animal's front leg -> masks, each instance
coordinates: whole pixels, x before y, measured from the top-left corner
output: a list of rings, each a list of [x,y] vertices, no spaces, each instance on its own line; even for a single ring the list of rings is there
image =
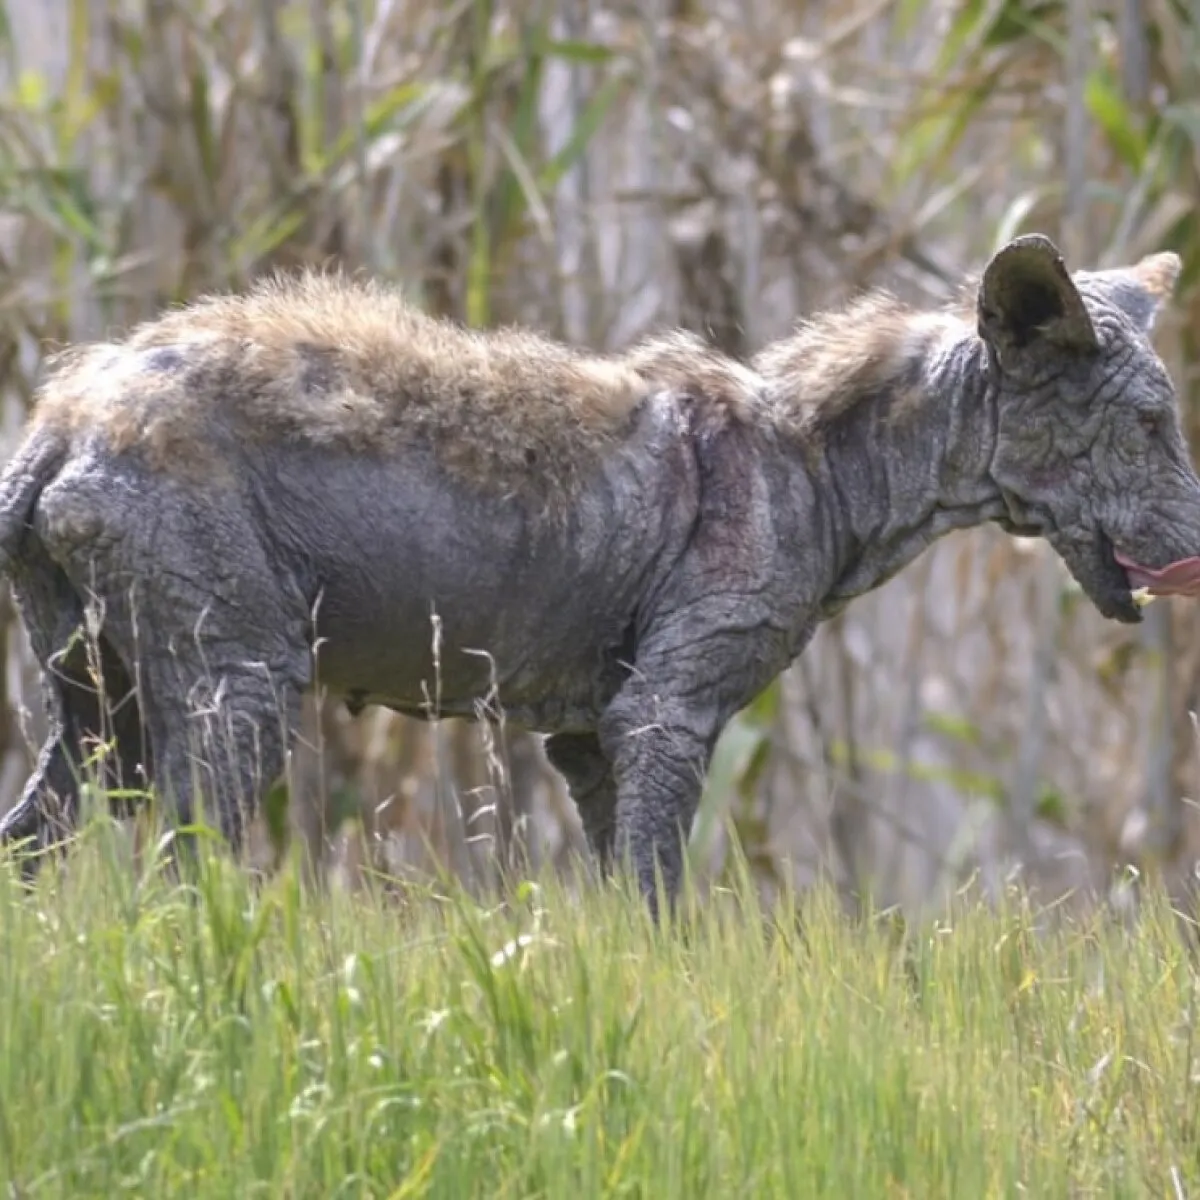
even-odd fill
[[[550,763],[565,779],[573,802],[577,808],[589,847],[596,858],[602,876],[607,876],[611,869],[616,830],[617,795],[613,771],[596,735],[589,733],[559,733],[546,738],[545,751]]]
[[[752,625],[729,631],[708,623],[711,632],[695,635],[696,613],[687,625],[666,631],[640,647],[634,672],[604,714],[600,730],[600,742],[613,767],[617,788],[616,858],[633,869],[641,891],[657,916],[657,875],[668,903],[674,903],[682,880],[686,842],[690,834],[714,744],[727,721],[767,683],[777,668],[771,639],[760,637]]]

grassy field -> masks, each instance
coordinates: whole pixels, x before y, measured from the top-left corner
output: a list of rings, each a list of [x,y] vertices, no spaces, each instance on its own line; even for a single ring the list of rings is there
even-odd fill
[[[628,897],[611,888],[574,902],[552,884],[522,884],[509,906],[482,907],[460,895],[408,903],[305,892],[290,869],[256,889],[229,863],[208,861],[193,892],[132,870],[110,829],[94,825],[66,873],[46,875],[31,895],[5,867],[0,880],[0,1196],[305,1197],[787,1197],[1200,1196],[1195,1059],[1196,968],[1165,905],[1151,901],[1133,929],[1102,920],[1035,933],[1036,914],[1016,900],[1000,915],[975,907],[904,934],[889,920],[849,923],[822,894],[805,900],[797,920],[758,910],[737,888],[716,897],[684,929],[657,936]]]

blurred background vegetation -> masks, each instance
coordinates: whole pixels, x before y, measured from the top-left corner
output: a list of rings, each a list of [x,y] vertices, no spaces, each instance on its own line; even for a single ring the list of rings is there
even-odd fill
[[[653,327],[684,324],[739,355],[786,331],[797,317],[874,284],[937,305],[1006,238],[1034,228],[1055,236],[1073,265],[1107,265],[1173,247],[1187,263],[1178,302],[1158,334],[1195,436],[1200,436],[1200,4],[1195,0],[800,0],[573,0],[0,0],[0,362],[4,455],[10,453],[48,348],[111,331],[206,289],[235,287],[274,268],[338,262],[399,282],[424,306],[478,326],[521,321],[593,347],[617,347]],[[1195,696],[1200,683],[1200,607],[1160,600],[1137,631],[1101,622],[1045,548],[984,530],[950,536],[894,581],[823,628],[807,656],[731,726],[718,749],[693,843],[701,878],[720,879],[736,841],[765,890],[830,874],[845,897],[917,908],[972,880],[992,894],[1018,871],[1047,897],[1090,904],[1128,863],[1185,891],[1200,844]],[[352,721],[338,704],[313,701],[292,772],[291,824],[325,875],[355,887],[372,867],[403,875],[442,867],[479,882],[514,860],[566,864],[582,844],[577,822],[535,738],[450,722],[428,727],[376,711]],[[0,704],[0,809],[15,800],[44,729],[35,669],[6,593],[0,623],[6,667]]]

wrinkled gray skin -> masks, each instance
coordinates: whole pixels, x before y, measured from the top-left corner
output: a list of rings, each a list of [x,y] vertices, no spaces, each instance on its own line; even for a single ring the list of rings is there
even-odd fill
[[[990,263],[979,290],[979,331],[918,365],[924,399],[916,412],[890,418],[887,395],[866,396],[826,424],[820,449],[764,421],[700,422],[694,398],[662,392],[643,405],[634,432],[558,527],[450,482],[433,459],[413,449],[401,462],[362,461],[316,449],[230,447],[240,485],[214,501],[198,487],[150,473],[134,455],[115,457],[96,441],[66,447],[50,433],[33,437],[0,479],[0,549],[44,676],[54,728],[21,800],[0,824],[0,838],[50,841],[77,822],[80,743],[101,726],[80,651],[69,644],[91,593],[104,603],[101,648],[109,702],[141,684],[118,713],[116,769],[129,787],[148,774],[187,821],[193,814],[193,749],[202,759],[197,779],[233,844],[263,787],[280,774],[303,691],[317,682],[355,707],[379,703],[408,714],[470,715],[494,682],[510,723],[547,733],[546,752],[568,782],[591,845],[605,869],[625,854],[654,912],[656,869],[674,896],[709,754],[726,721],[797,657],[822,619],[891,576],[943,533],[994,519],[1014,533],[1047,536],[1100,612],[1125,623],[1141,619],[1113,547],[1150,569],[1200,554],[1200,483],[1189,462],[1168,377],[1146,338],[1157,302],[1122,273],[1068,275],[1050,242],[1034,236],[1011,244]],[[433,668],[435,609],[440,675]]]

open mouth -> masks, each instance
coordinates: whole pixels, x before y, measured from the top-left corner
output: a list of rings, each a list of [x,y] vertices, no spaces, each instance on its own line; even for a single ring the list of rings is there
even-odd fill
[[[1200,556],[1180,559],[1160,567],[1147,567],[1116,548],[1102,528],[1093,525],[1088,540],[1065,538],[1059,533],[1049,535],[1052,544],[1078,583],[1102,616],[1128,624],[1137,624],[1143,620],[1143,606],[1154,596],[1183,596],[1200,597]]]
[[[1200,555],[1174,561],[1160,568],[1152,568],[1141,565],[1113,547],[1113,556],[1116,562],[1126,573],[1132,592],[1145,588],[1150,595],[1200,597]]]

